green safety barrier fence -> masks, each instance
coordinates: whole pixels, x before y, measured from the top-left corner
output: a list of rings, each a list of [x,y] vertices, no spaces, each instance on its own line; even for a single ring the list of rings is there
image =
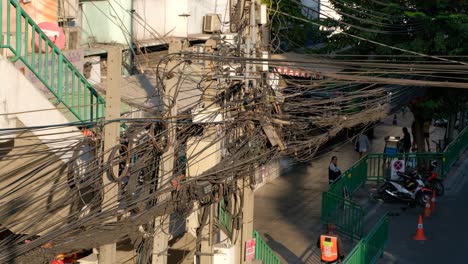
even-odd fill
[[[348,197],[348,195],[352,195],[358,188],[365,184],[367,175],[367,166],[366,157],[364,157],[343,173],[342,174],[340,179],[334,183],[329,187],[329,192],[335,195],[343,197]]]
[[[467,127],[461,131],[457,138],[452,141],[446,148],[444,152],[444,159],[443,170],[444,174],[448,173],[448,172],[453,165],[459,158],[462,153],[468,146],[468,127]]]
[[[105,101],[96,91],[86,79],[64,55],[59,48],[55,45],[22,8],[17,0],[3,0],[0,6],[0,28],[1,32],[6,34],[0,34],[0,48],[4,48],[9,49],[14,56],[13,61],[20,60],[50,92],[54,95],[58,102],[62,104],[80,121],[95,121],[100,118],[104,117]]]
[[[388,229],[389,221],[388,216],[386,213],[364,239],[365,243],[365,250],[366,254],[365,263],[374,263],[382,256],[388,240]]]
[[[378,259],[382,256],[386,245],[388,240],[388,214],[385,214],[378,222],[370,232],[361,240],[358,243],[348,255],[343,262],[347,264],[371,264],[376,263]]]
[[[329,192],[323,192],[322,195],[322,200],[321,221],[324,223],[334,223],[339,231],[344,234],[350,237],[355,239],[359,239],[362,237],[364,224],[364,210],[358,205],[352,201],[346,198],[334,194]]]
[[[368,169],[366,177],[366,181],[373,181],[380,182],[387,178],[390,178],[392,169],[392,162],[399,160],[404,162],[406,168],[416,168],[420,171],[429,170],[429,162],[432,160],[436,160],[438,164],[443,165],[444,155],[443,153],[408,153],[390,154],[372,153],[367,155],[367,165]],[[438,166],[437,168],[440,177],[445,177],[445,173],[443,173],[443,166]]]
[[[268,245],[264,242],[259,233],[255,230],[254,229],[253,236],[256,240],[255,251],[255,258],[259,260],[262,260],[263,264],[280,264],[280,260],[279,258]]]
[[[365,251],[364,246],[365,248],[365,244],[364,240],[360,240],[357,245],[353,248],[349,254],[348,254],[343,262],[345,264],[364,264],[363,260],[365,259]]]

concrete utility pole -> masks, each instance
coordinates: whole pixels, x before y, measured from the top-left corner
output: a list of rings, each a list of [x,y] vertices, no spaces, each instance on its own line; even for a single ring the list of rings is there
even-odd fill
[[[203,228],[201,234],[201,251],[199,255],[200,262],[198,264],[213,264],[213,248],[214,240],[213,242],[214,211],[215,205],[210,205],[205,208],[205,210],[209,210],[209,215],[206,224]],[[213,100],[216,95],[216,80],[206,80],[204,89],[205,87],[203,98],[204,109],[209,113],[211,108],[216,107]],[[214,49],[217,45],[217,41],[211,39],[206,41],[205,46],[204,52],[208,54],[214,54]],[[206,128],[206,136],[214,142],[218,139],[216,139],[216,129],[214,125]],[[207,60],[204,66],[204,72],[207,73],[213,72],[215,69],[213,63],[213,61]],[[220,154],[219,150],[209,155],[214,156],[217,164],[219,158]]]
[[[242,264],[252,262],[246,260],[246,245],[248,241],[252,239],[253,235],[253,228],[254,206],[254,194],[253,190],[250,185],[250,177],[246,177],[244,176],[242,180],[239,184],[242,189],[243,193],[242,225],[241,238],[241,254],[240,258]],[[256,20],[256,7],[257,1],[253,0],[250,3],[250,26],[249,35],[246,40],[248,56],[251,58],[256,58],[257,31],[258,32]],[[247,72],[246,76],[253,74],[256,69],[253,63],[249,63],[247,67]],[[257,85],[255,78],[251,80],[246,80],[251,82],[253,87]]]
[[[176,136],[176,118],[178,110],[175,96],[177,91],[179,82],[177,76],[173,74],[167,74],[166,90],[163,98],[164,104],[166,107],[167,119],[168,147],[162,158],[159,175],[160,175],[158,187],[160,187],[171,179],[173,175],[174,165],[174,156]],[[155,219],[155,224],[163,223],[161,230],[157,228],[154,236],[153,245],[153,249],[152,264],[167,264],[168,249],[169,217],[162,216]],[[174,53],[179,53],[182,49],[182,43],[179,41],[172,41],[169,45],[169,54]],[[173,73],[177,71],[178,60],[170,60],[167,69],[172,70]],[[161,200],[168,199],[168,194],[161,196]]]
[[[106,92],[106,112],[105,119],[106,121],[113,120],[120,118],[120,88],[121,76],[122,54],[121,49],[116,47],[108,48],[108,66]],[[104,154],[105,152],[104,160],[109,160],[110,150],[119,144],[120,122],[112,122],[104,126]],[[109,172],[107,171],[103,174],[104,195],[102,205],[103,211],[107,208],[111,208],[117,205],[118,191],[118,183],[110,181]],[[116,264],[116,243],[99,246],[99,264]],[[115,175],[118,175],[118,164],[112,168]],[[118,219],[112,219],[108,221],[115,221]]]

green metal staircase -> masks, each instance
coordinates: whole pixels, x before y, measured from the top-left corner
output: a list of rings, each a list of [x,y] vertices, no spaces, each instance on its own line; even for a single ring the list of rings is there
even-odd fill
[[[105,101],[97,92],[86,79],[62,53],[24,10],[16,0],[2,0],[0,7],[0,29],[2,34],[0,36],[0,48],[9,49],[14,56],[10,61],[15,61],[20,60],[56,98],[58,102],[64,106],[80,121],[95,121],[104,116],[105,105]],[[35,35],[39,36],[37,41]]]

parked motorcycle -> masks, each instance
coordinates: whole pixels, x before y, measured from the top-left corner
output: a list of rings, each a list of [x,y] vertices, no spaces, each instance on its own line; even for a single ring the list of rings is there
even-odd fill
[[[442,179],[438,178],[438,174],[434,171],[432,171],[425,177],[423,177],[423,181],[426,187],[430,189],[435,191],[437,196],[441,196],[445,193],[445,189],[443,183],[442,184]]]
[[[435,191],[437,196],[442,196],[445,192],[445,190],[442,179],[439,178],[437,173],[436,171],[437,165],[437,161],[435,160],[431,160],[430,165],[430,172],[422,176],[425,186]]]
[[[384,184],[379,188],[379,193],[384,201],[388,202],[396,200],[403,201],[424,206],[429,200],[431,198],[432,190],[426,187],[423,182],[419,175],[414,176],[409,176],[402,173],[398,173],[400,180],[386,180]]]

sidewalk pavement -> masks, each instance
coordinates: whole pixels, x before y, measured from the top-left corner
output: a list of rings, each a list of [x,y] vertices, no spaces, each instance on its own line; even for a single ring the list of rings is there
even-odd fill
[[[359,156],[354,150],[354,144],[347,143],[342,146],[331,151],[307,164],[294,164],[288,160],[282,160],[282,166],[283,170],[280,177],[265,185],[255,192],[254,227],[265,239],[266,243],[277,253],[283,263],[320,263],[319,256],[319,249],[315,246],[321,230],[320,214],[321,210],[321,194],[328,189],[328,166],[332,156],[338,156],[338,166],[344,171],[353,165],[358,160]],[[384,137],[389,136],[400,136],[402,132],[402,126],[411,127],[412,117],[411,113],[407,113],[404,119],[400,113],[398,117],[398,126],[392,126],[393,115],[387,118],[375,128],[371,152],[380,154],[384,148]],[[363,205],[366,210],[371,212],[372,217],[380,214],[380,206],[370,202],[369,195],[364,192],[356,197],[359,197],[358,203]],[[437,128],[431,128],[431,137],[438,138],[443,129]],[[353,246],[353,241],[344,240],[344,248],[347,253]]]

